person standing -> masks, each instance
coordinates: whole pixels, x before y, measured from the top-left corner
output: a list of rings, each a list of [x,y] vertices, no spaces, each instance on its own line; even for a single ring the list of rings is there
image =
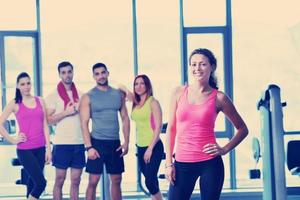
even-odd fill
[[[80,97],[82,96],[82,93],[78,91],[73,81],[74,72],[73,65],[69,62],[64,61],[58,64],[58,73],[61,80],[58,84],[56,89],[46,98],[47,111],[47,115],[49,123],[56,126],[55,129],[55,134],[53,140],[53,148],[52,152],[53,156],[53,165],[55,168],[55,182],[53,190],[53,200],[62,200],[62,190],[66,177],[68,168],[70,168],[70,177],[71,181],[70,190],[70,199],[75,200],[79,200],[79,187],[81,179],[82,171],[85,165],[85,152],[80,124],[80,119],[78,110]]]
[[[124,171],[124,165],[123,156],[127,154],[128,152],[130,125],[127,109],[125,103],[125,98],[120,90],[115,89],[108,85],[108,79],[109,73],[105,64],[101,63],[96,63],[93,67],[93,76],[97,85],[86,94],[84,94],[80,103],[80,108],[81,126],[85,145],[88,155],[86,170],[89,174],[89,181],[86,193],[86,200],[95,200],[96,196],[96,188],[103,170],[103,164],[105,164],[107,173],[110,174],[111,186],[111,191],[110,191],[112,200],[118,200],[122,199],[121,192],[121,186],[122,174]],[[119,112],[122,120],[122,128],[124,136],[124,142],[121,146],[119,135],[119,127],[118,114]],[[92,119],[92,129],[90,133],[89,129],[89,120]]]
[[[214,75],[217,65],[217,61],[211,50],[199,48],[193,51],[189,58],[189,66],[194,82],[190,85],[182,86],[175,89],[171,97],[170,109],[168,125],[166,137],[166,177],[171,182],[168,195],[169,200],[189,200],[194,188],[196,180],[200,177],[201,200],[219,200],[222,189],[224,180],[224,167],[222,157],[236,147],[248,134],[248,130],[246,125],[228,96],[222,92],[218,90],[217,83]],[[219,112],[223,112],[227,118],[231,121],[237,131],[225,146],[221,147],[216,141],[214,130],[216,118]],[[175,141],[176,142],[175,164],[172,160]]]
[[[29,177],[27,184],[27,198],[30,200],[35,200],[39,198],[46,187],[47,182],[43,173],[43,171],[45,164],[49,164],[51,160],[51,154],[50,139],[45,107],[43,99],[39,97],[31,95],[31,81],[30,77],[26,72],[22,72],[17,77],[17,85],[15,98],[5,107],[0,117],[0,134],[9,142],[17,145],[17,156]],[[19,127],[19,134],[15,137],[11,137],[4,127],[3,125],[12,113],[14,113]]]
[[[132,101],[132,109],[131,118],[135,121],[137,133],[136,136],[137,153],[139,168],[143,174],[145,178],[145,184],[148,190],[151,195],[151,200],[162,200],[163,198],[159,188],[158,175],[158,171],[163,157],[164,151],[163,144],[160,138],[160,134],[162,125],[162,111],[159,102],[153,96],[153,91],[151,82],[148,76],[143,74],[135,77],[133,84],[133,93],[124,86],[119,84],[119,88],[126,93],[126,96],[128,100]]]

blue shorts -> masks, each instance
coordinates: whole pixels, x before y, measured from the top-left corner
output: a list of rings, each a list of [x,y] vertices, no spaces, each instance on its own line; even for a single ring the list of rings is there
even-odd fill
[[[120,157],[122,150],[116,151],[116,150],[120,145],[120,140],[100,140],[92,138],[91,139],[92,147],[97,150],[100,156],[101,157],[94,160],[87,159],[86,170],[86,172],[93,174],[102,174],[103,172],[103,164],[105,164],[106,170],[108,174],[120,174],[124,172],[124,162],[123,157]]]
[[[60,169],[66,169],[70,167],[72,168],[81,169],[85,167],[85,149],[83,144],[78,144],[72,145],[74,144],[70,145],[55,145],[53,146],[52,155],[52,165]]]

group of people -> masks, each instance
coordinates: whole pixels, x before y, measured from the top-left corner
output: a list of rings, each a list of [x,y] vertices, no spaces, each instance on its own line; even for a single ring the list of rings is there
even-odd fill
[[[84,94],[78,90],[73,81],[74,70],[71,62],[61,62],[58,66],[58,73],[61,80],[53,92],[44,99],[31,95],[31,80],[28,74],[24,72],[18,75],[17,80],[16,96],[5,108],[0,117],[0,134],[11,143],[17,145],[17,155],[20,162],[29,176],[27,187],[27,198],[31,200],[39,198],[46,186],[46,180],[43,171],[45,164],[52,162],[56,172],[55,182],[53,190],[53,199],[57,200],[62,199],[62,191],[68,168],[71,174],[70,199],[78,199],[80,181],[83,169],[90,175],[86,192],[86,200],[92,200],[96,199],[96,188],[102,173],[104,163],[107,172],[110,176],[111,187],[110,191],[112,200],[122,200],[121,189],[122,174],[124,170],[124,163],[123,156],[128,153],[130,128],[130,121],[125,103],[129,99],[132,103],[131,119],[136,122],[136,134],[137,157],[140,170],[145,177],[145,184],[151,195],[151,200],[163,200],[160,190],[157,175],[164,152],[164,147],[160,137],[162,122],[162,111],[158,100],[154,98],[150,79],[145,75],[139,75],[134,79],[132,91],[123,86],[116,88],[111,87],[108,82],[109,72],[105,64],[97,63],[93,66],[92,71],[96,86]],[[221,156],[229,152],[239,144],[248,134],[248,129],[229,97],[218,89],[215,74],[217,63],[216,58],[210,50],[201,48],[193,51],[189,58],[189,67],[194,80],[193,84],[177,87],[171,97],[168,125],[165,144],[166,158],[166,177],[170,182],[168,200],[189,200],[193,191],[196,180],[200,177],[201,200],[219,200],[224,180],[224,168]],[[214,128],[216,117],[221,110],[236,128],[236,133],[224,147],[219,146],[214,135]],[[13,112],[19,125],[19,134],[14,137],[10,136],[3,124]],[[51,148],[48,124],[56,126]],[[121,143],[118,117],[119,113],[122,121],[122,131],[124,138]],[[92,123],[91,130],[89,125],[90,119]]]

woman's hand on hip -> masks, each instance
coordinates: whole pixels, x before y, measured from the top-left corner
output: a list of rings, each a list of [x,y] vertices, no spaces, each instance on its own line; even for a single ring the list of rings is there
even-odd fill
[[[212,156],[216,156],[219,155],[221,156],[226,154],[225,150],[216,143],[209,143],[205,145],[204,146],[202,152],[203,150],[203,152],[208,154]]]
[[[25,134],[21,132],[19,132],[19,133],[14,139],[13,144],[17,144],[20,143],[28,141],[27,140],[27,138]]]

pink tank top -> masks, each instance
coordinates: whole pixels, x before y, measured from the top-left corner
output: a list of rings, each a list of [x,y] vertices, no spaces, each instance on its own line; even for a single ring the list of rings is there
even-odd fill
[[[199,104],[189,104],[188,99],[188,87],[186,87],[182,95],[179,99],[176,114],[176,126],[177,130],[176,147],[176,152],[175,156],[177,161],[182,162],[196,162],[208,160],[214,157],[202,152],[203,146],[209,143],[216,143],[216,140],[214,132],[215,121],[217,116],[216,107],[216,95],[218,91],[214,89],[208,97],[203,103]]]
[[[44,146],[45,146],[44,124],[44,114],[40,100],[36,97],[35,96],[36,107],[34,108],[29,108],[24,105],[22,101],[19,105],[18,113],[17,111],[16,116],[16,118],[18,123],[19,129],[19,131],[25,134],[27,138],[27,141],[25,142],[20,143],[17,145],[17,149],[31,149],[38,148]]]

